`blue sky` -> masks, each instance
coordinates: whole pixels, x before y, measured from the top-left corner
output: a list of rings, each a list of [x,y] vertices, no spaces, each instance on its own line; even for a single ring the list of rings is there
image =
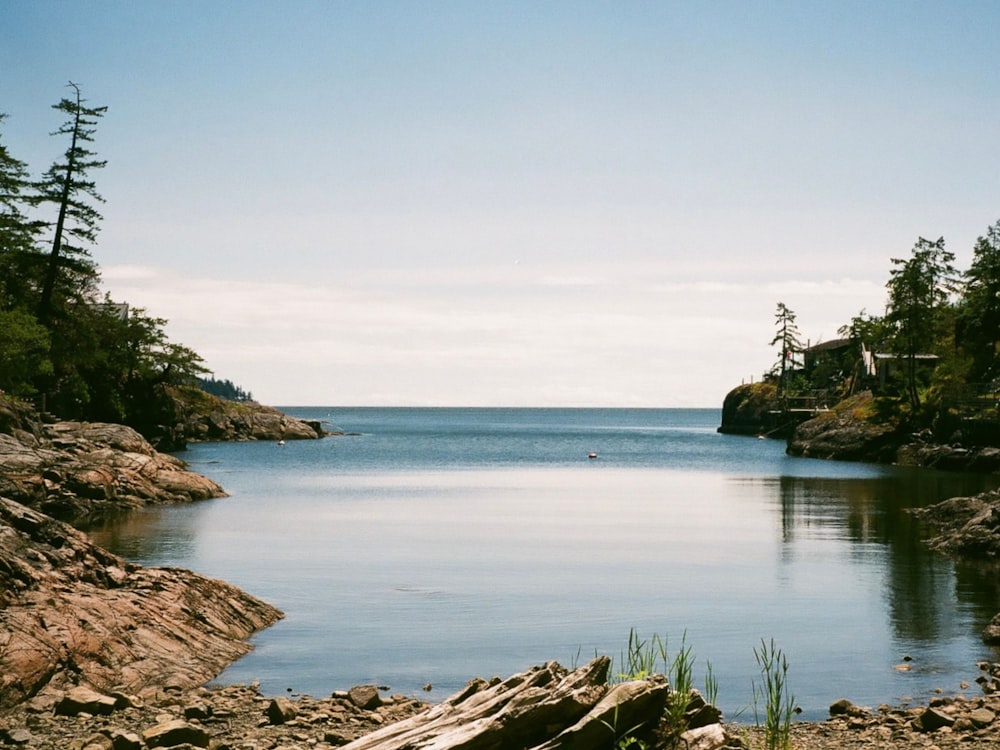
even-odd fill
[[[61,124],[54,105],[76,81],[91,105],[108,105],[95,146],[109,166],[94,175],[107,202],[96,257],[111,294],[169,320],[170,336],[202,353],[211,369],[275,404],[717,406],[729,388],[771,366],[774,307],[781,300],[796,312],[805,339],[829,338],[860,309],[881,312],[891,257],[905,257],[919,236],[944,237],[964,267],[976,237],[1000,217],[1000,77],[996,76],[994,30],[1000,26],[1000,5],[974,2],[688,2],[157,2],[0,0],[0,111],[8,113],[1,137],[38,174],[66,147],[48,134]]]

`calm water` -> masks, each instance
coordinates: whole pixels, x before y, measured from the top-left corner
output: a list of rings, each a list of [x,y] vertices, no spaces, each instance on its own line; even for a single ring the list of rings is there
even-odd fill
[[[999,657],[980,642],[979,632],[1000,606],[995,575],[925,552],[916,525],[902,509],[977,491],[997,479],[786,457],[782,442],[718,435],[718,410],[632,410],[299,408],[286,410],[359,435],[304,442],[196,445],[184,455],[193,469],[217,479],[232,495],[226,499],[137,512],[94,534],[99,542],[142,564],[179,565],[230,581],[281,608],[288,617],[255,638],[256,650],[220,676],[221,683],[260,680],[265,693],[300,692],[319,695],[365,682],[389,685],[393,691],[440,699],[458,690],[472,677],[506,676],[551,659],[572,667],[599,653],[619,657],[632,627],[645,637],[658,632],[675,652],[684,636],[697,660],[696,684],[702,684],[707,659],[720,683],[720,703],[730,718],[751,703],[755,646],[772,638],[789,658],[791,687],[808,718],[823,718],[830,703],[842,696],[866,705],[925,698],[937,687],[952,693],[976,677],[975,661]],[[909,673],[895,669],[906,654],[914,657]]]

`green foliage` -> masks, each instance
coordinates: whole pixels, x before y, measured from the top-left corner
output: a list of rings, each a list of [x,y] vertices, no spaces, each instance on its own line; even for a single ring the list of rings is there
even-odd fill
[[[956,324],[956,343],[969,359],[968,379],[974,382],[984,382],[1000,378],[1000,220],[987,229],[986,235],[978,238],[973,250],[973,258],[970,268],[964,273],[965,287],[962,305],[958,312]]]
[[[90,174],[105,165],[91,149],[97,124],[107,108],[86,106],[79,87],[71,83],[73,94],[53,107],[67,118],[54,135],[69,140],[65,152],[38,181],[30,180],[26,164],[18,160],[0,143],[0,384],[0,389],[36,401],[36,405],[61,417],[124,422],[135,425],[155,424],[163,417],[160,401],[163,386],[193,384],[207,371],[196,351],[168,340],[165,331],[166,321],[98,294],[99,270],[90,257],[90,248],[95,244],[101,217],[95,206],[103,201]]]
[[[235,384],[230,379],[220,380],[213,377],[207,378],[200,378],[198,384],[201,389],[210,394],[232,401],[253,401],[252,393]]]
[[[666,719],[667,725],[672,734],[679,736],[686,728],[686,713],[689,706],[694,692],[693,681],[693,660],[691,646],[686,643],[686,631],[682,637],[681,647],[670,662],[669,673],[669,681],[671,689],[666,706]]]
[[[670,688],[664,715],[665,732],[671,741],[676,741],[687,728],[686,713],[696,692],[693,681],[695,659],[685,631],[678,650],[671,658],[668,647],[668,639],[657,634],[647,639],[642,639],[633,627],[630,631],[627,649],[619,655],[621,668],[611,670],[612,680],[618,682],[643,679],[659,674],[667,677]],[[712,704],[717,700],[718,682],[709,663],[707,669],[705,688]]]
[[[602,719],[601,722],[611,732],[612,736],[611,746],[612,750],[646,750],[647,743],[634,735],[641,727],[641,725],[622,730],[619,726],[619,708],[616,704],[611,722]]]
[[[717,678],[714,673],[712,665],[710,661],[706,661],[706,672],[704,680],[705,688],[705,700],[711,705],[716,705],[718,700],[719,683]]]
[[[787,678],[788,668],[787,658],[775,644],[773,639],[768,643],[762,639],[760,649],[754,648],[755,659],[761,672],[762,683],[754,682],[752,686],[755,719],[758,726],[763,726],[766,750],[788,750],[791,746],[791,725],[795,710],[794,695],[789,691]],[[761,701],[763,701],[763,724],[759,711]]]
[[[674,748],[680,744],[682,734],[687,728],[687,710],[697,696],[692,680],[695,661],[685,633],[676,654],[669,656],[667,639],[656,634],[647,639],[641,638],[633,627],[629,634],[627,649],[620,654],[618,670],[612,664],[611,680],[617,682],[642,679],[658,674],[667,676],[670,688],[661,727],[666,745]],[[788,660],[772,639],[769,643],[761,639],[759,648],[753,649],[762,680],[752,682],[753,707],[756,724],[764,729],[765,750],[788,750],[791,746],[791,728],[793,717],[798,711],[788,683]],[[602,722],[612,733],[611,746],[616,750],[631,748],[643,750],[647,744],[633,736],[638,727],[622,730],[618,727],[617,710],[611,722]],[[709,705],[717,705],[719,684],[710,662],[706,662],[705,688],[704,697]]]
[[[961,418],[991,419],[975,394],[995,391],[1000,378],[1000,221],[995,222],[976,243],[970,268],[962,274],[954,266],[955,255],[945,248],[945,240],[918,238],[908,258],[893,258],[888,281],[886,315],[879,317],[862,311],[837,331],[852,343],[846,360],[839,363],[822,360],[805,370],[781,375],[785,390],[817,393],[822,389],[841,398],[867,388],[878,395],[877,416],[882,421],[904,424],[915,430],[934,425],[953,425]],[[779,322],[791,312],[779,303]],[[771,344],[784,341],[780,330]]]
[[[27,297],[32,275],[32,264],[30,260],[33,255],[34,244],[38,229],[37,225],[29,220],[25,212],[27,208],[27,193],[31,187],[26,164],[12,156],[4,144],[0,140],[0,310],[11,310],[21,305]],[[7,115],[0,114],[0,126]]]
[[[0,311],[0,351],[3,355],[0,359],[0,387],[16,397],[25,398],[35,395],[36,389],[32,382],[40,375],[48,375],[52,373],[52,364],[48,357],[49,347],[49,339],[48,330],[37,322],[34,316],[24,311]]]
[[[906,393],[914,409],[920,405],[917,375],[918,371],[917,362],[918,355],[931,353],[935,347],[942,309],[950,293],[956,289],[957,272],[953,265],[954,254],[945,249],[944,237],[932,242],[921,237],[913,248],[909,259],[891,259],[894,266],[887,284],[889,295],[887,321],[892,327],[891,345],[893,352],[905,359]]]

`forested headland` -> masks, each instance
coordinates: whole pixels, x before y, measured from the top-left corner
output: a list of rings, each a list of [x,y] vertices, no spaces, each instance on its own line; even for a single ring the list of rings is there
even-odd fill
[[[963,449],[987,446],[1000,447],[1000,224],[998,220],[974,243],[970,267],[962,271],[955,266],[955,254],[946,248],[944,239],[918,239],[907,257],[891,259],[884,313],[874,315],[862,310],[839,329],[839,339],[811,344],[802,340],[795,312],[779,301],[775,317],[776,332],[770,344],[778,349],[775,363],[759,382],[736,387],[726,398],[721,431],[769,434],[791,438],[790,452],[818,455],[815,447],[822,444],[819,454],[834,457],[897,461],[901,445],[917,442],[947,444]],[[834,443],[813,440],[839,430],[841,434]]]
[[[8,150],[0,130],[0,352],[0,390],[61,418],[129,424],[145,434],[171,415],[164,388],[196,386],[208,370],[197,352],[168,338],[165,332],[166,320],[149,315],[143,308],[100,292],[100,270],[93,256],[102,222],[97,177],[106,162],[99,157],[96,144],[98,129],[108,107],[89,105],[78,85],[70,82],[67,96],[53,106],[63,121],[53,135],[53,150],[59,154],[41,175],[34,177],[28,165]],[[251,396],[231,381],[202,380],[221,395],[247,401]],[[0,114],[1,127],[6,114]]]

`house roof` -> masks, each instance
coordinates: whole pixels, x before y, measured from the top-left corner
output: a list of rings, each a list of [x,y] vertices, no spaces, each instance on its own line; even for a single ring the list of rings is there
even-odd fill
[[[841,338],[826,341],[807,347],[803,350],[806,353],[813,353],[825,351],[829,351],[849,347],[852,341],[848,338]]]

